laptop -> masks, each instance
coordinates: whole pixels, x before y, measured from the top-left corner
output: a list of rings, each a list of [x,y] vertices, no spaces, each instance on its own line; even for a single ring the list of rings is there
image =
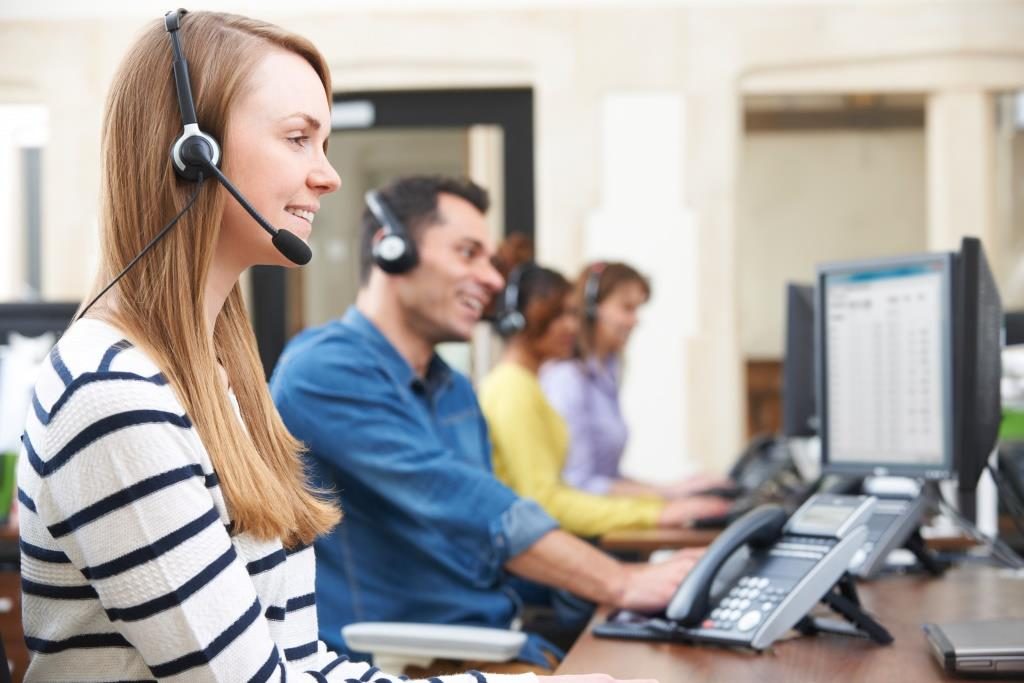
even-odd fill
[[[938,624],[925,624],[923,630],[939,662],[949,674],[961,676],[987,678],[1024,678],[1024,618]]]

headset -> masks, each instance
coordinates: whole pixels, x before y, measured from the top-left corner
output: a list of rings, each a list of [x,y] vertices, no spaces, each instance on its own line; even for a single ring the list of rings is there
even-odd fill
[[[527,321],[524,314],[520,309],[520,291],[523,278],[528,271],[534,269],[534,263],[526,262],[514,268],[509,275],[505,286],[501,309],[496,318],[495,323],[496,329],[502,337],[510,337],[525,330]]]
[[[183,54],[178,34],[182,18],[188,10],[178,9],[164,15],[164,27],[170,38],[172,53],[172,65],[177,99],[183,125],[183,132],[172,144],[170,155],[173,169],[179,177],[196,183],[196,189],[184,207],[77,316],[78,320],[137,263],[139,259],[158,243],[193,205],[204,180],[209,177],[216,178],[261,227],[272,236],[272,243],[281,254],[297,265],[304,265],[310,261],[312,254],[310,247],[289,230],[273,228],[254,208],[220,170],[221,152],[219,143],[210,135],[202,131],[198,125],[186,59]]]
[[[600,290],[601,278],[607,266],[607,262],[597,262],[589,266],[583,292],[583,305],[585,318],[589,321],[595,321],[598,316],[598,298]]]
[[[375,264],[388,274],[402,274],[410,271],[419,263],[418,254],[415,242],[411,237],[403,222],[398,218],[377,190],[368,190],[365,195],[365,201],[372,215],[384,230],[384,236],[372,245],[372,254]]]

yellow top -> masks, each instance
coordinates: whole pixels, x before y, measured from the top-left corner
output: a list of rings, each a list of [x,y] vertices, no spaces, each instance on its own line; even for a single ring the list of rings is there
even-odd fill
[[[514,363],[502,362],[484,379],[480,392],[481,406],[490,429],[495,475],[520,495],[535,500],[569,532],[582,536],[596,536],[622,528],[649,528],[654,526],[665,504],[662,500],[651,498],[593,495],[574,488],[563,481],[561,475],[568,452],[569,432],[564,420],[548,402],[535,374]]]

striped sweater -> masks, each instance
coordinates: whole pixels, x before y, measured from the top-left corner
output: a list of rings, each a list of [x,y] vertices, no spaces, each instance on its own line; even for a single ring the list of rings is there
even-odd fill
[[[230,517],[210,458],[177,397],[150,358],[126,341],[114,327],[92,319],[74,324],[51,353],[38,378],[26,425],[19,475],[24,638],[33,654],[26,681],[396,681],[400,678],[330,653],[318,639],[314,589],[315,562],[312,547],[286,550],[279,541],[264,542],[245,534],[229,535]],[[533,674],[510,676],[472,672],[432,680],[450,683],[534,683]]]

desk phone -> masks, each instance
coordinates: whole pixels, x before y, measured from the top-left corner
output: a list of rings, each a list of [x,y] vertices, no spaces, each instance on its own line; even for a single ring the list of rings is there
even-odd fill
[[[855,589],[846,571],[856,553],[863,545],[868,534],[867,524],[877,500],[873,497],[830,494],[816,494],[788,518],[783,508],[765,505],[744,515],[720,534],[680,585],[665,614],[656,616],[620,611],[594,630],[597,636],[639,639],[715,643],[765,649],[792,628],[808,633],[824,630],[865,635],[880,643],[891,642],[889,634],[859,607]],[[809,617],[808,612],[822,601],[853,625],[831,623]]]
[[[901,548],[907,548],[915,554],[924,569],[935,575],[941,574],[947,566],[931,555],[926,548],[919,532],[927,501],[922,494],[914,498],[878,498],[867,526],[867,536],[860,549],[855,552],[849,567],[850,573],[861,579],[875,578],[885,566],[887,558],[892,551]]]

